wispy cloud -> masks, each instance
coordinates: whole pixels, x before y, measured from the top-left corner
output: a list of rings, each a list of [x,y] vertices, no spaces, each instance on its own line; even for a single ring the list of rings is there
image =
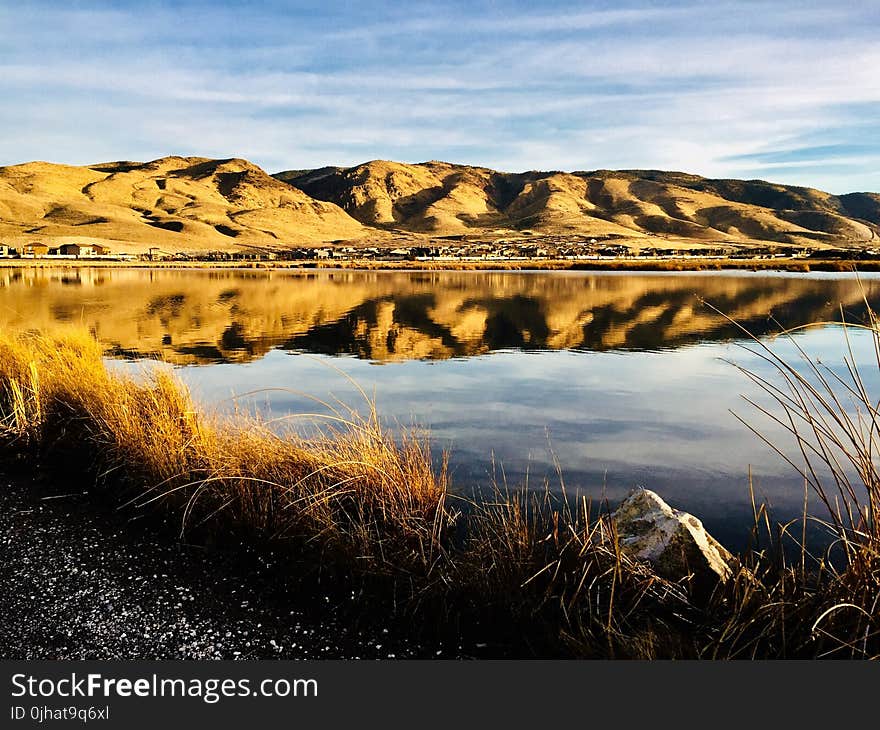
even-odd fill
[[[11,163],[37,158],[79,163],[118,158],[148,158],[170,153],[246,156],[270,169],[352,163],[379,157],[408,160],[451,159],[507,169],[629,167],[671,168],[718,176],[762,176],[839,191],[880,188],[880,145],[876,121],[880,107],[880,23],[875,3],[734,2],[660,4],[649,2],[530,5],[476,0],[468,3],[418,4],[381,3],[304,5],[105,2],[66,7],[38,4],[0,8],[4,36],[0,46],[0,162]]]

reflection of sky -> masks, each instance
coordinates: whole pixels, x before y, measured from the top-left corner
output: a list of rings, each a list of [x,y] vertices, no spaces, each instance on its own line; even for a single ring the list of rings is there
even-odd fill
[[[567,491],[617,500],[636,484],[654,488],[676,505],[697,513],[720,536],[735,541],[749,518],[747,473],[751,466],[756,491],[776,506],[778,518],[795,516],[801,508],[804,486],[795,473],[729,412],[733,409],[776,441],[787,442],[741,395],[757,396],[756,388],[725,359],[766,374],[770,371],[759,358],[735,344],[713,343],[654,353],[504,352],[482,357],[431,362],[411,361],[380,366],[352,358],[325,358],[274,351],[261,360],[248,364],[182,368],[180,373],[202,399],[213,402],[260,388],[291,389],[261,393],[250,400],[276,415],[317,411],[315,402],[296,392],[357,405],[357,391],[327,363],[339,366],[377,399],[380,412],[389,419],[428,427],[437,445],[451,449],[454,481],[460,488],[488,482],[493,453],[511,485],[521,484],[528,470],[531,486],[540,486],[545,477],[558,486],[553,466],[553,453],[562,465]],[[839,364],[845,343],[839,328],[813,329],[797,337],[800,345],[812,355]],[[870,339],[862,332],[850,335],[860,363],[871,357]],[[781,339],[773,348],[790,360],[797,354],[793,344]]]

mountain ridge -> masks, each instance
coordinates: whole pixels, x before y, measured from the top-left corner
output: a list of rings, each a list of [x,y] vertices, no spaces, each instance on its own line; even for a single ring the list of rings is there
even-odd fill
[[[880,221],[880,195],[873,193],[850,193],[838,196],[808,187],[783,185],[760,180],[712,179],[686,173],[653,170],[533,171],[507,174],[487,168],[434,161],[414,164],[375,160],[348,168],[322,168],[318,171],[284,172],[275,175],[316,198],[335,203],[366,225],[396,226],[413,232],[450,233],[457,229],[498,226],[515,229],[532,226],[554,233],[567,232],[601,235],[672,235],[686,238],[721,240],[760,240],[796,244],[836,237],[844,240],[867,241],[877,238]]]
[[[415,241],[454,236],[487,240],[534,235],[613,238],[633,248],[665,246],[696,247],[719,243],[733,245],[758,242],[785,247],[868,247],[880,242],[880,193],[858,192],[835,195],[814,188],[784,185],[761,180],[713,179],[678,171],[620,170],[503,172],[484,167],[436,161],[414,163],[374,160],[350,167],[333,166],[283,171],[271,175],[245,158],[213,158],[173,155],[146,162],[113,161],[77,166],[38,161],[0,168],[0,244],[15,246],[32,241],[75,242],[85,239],[106,242],[119,251],[143,251],[148,247],[171,251],[267,249],[335,244],[390,245],[403,238]]]

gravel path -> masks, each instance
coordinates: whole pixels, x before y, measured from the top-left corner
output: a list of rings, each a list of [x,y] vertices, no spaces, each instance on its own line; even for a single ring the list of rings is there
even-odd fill
[[[95,507],[94,498],[81,494],[67,495],[56,488],[25,479],[0,477],[0,656],[9,659],[146,659],[367,658],[456,656],[438,647],[415,647],[376,626],[354,627],[357,607],[320,595],[298,602],[295,591],[278,586],[278,567],[246,550],[237,550],[235,559],[223,553],[185,546],[156,536]]]

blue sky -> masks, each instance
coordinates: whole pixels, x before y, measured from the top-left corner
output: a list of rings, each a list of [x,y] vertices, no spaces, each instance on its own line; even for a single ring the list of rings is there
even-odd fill
[[[677,169],[712,176],[762,178],[843,192],[880,189],[880,0],[841,2],[561,2],[289,2],[95,2],[35,3],[1,0],[0,19],[0,165],[38,159],[77,164],[120,159],[146,160],[170,154],[247,157],[270,171],[333,164],[346,165],[378,158],[415,162],[436,159],[485,165],[503,170],[629,168]]]

